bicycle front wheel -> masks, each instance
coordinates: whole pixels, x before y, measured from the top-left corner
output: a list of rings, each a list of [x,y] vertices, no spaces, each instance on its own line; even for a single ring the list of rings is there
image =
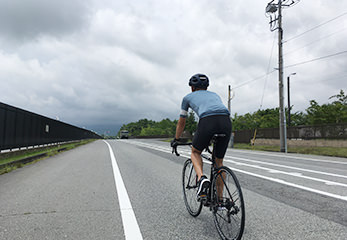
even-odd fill
[[[184,164],[182,175],[182,179],[183,193],[184,201],[187,209],[190,214],[191,215],[195,217],[199,215],[201,211],[202,207],[202,203],[197,201],[197,188],[198,176],[197,176],[195,171],[191,160],[189,159],[188,158]]]
[[[222,239],[240,240],[242,236],[244,230],[245,220],[245,209],[243,197],[240,185],[234,173],[227,167],[223,166],[216,170],[216,171],[212,185],[214,201],[216,203],[213,208],[214,220],[217,229]]]

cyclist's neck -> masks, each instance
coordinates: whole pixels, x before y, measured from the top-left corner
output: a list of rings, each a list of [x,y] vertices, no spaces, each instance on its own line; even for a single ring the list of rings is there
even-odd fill
[[[199,91],[207,91],[207,89],[201,89],[193,88],[192,86],[192,90],[191,88],[192,92]]]

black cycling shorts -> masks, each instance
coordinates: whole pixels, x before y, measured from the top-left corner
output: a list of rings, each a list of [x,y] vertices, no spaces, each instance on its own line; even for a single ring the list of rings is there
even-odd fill
[[[217,158],[224,158],[228,145],[230,138],[232,128],[230,119],[228,115],[214,115],[203,118],[199,120],[198,127],[193,139],[193,143],[192,144],[195,149],[202,151],[208,146],[214,134],[225,134],[226,136],[218,139],[215,150],[215,154]]]

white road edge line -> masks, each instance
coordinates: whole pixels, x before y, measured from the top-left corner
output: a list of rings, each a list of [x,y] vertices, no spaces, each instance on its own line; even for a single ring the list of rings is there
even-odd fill
[[[129,198],[119,169],[117,163],[115,156],[112,149],[110,145],[107,141],[103,140],[108,146],[112,163],[113,170],[115,183],[118,196],[119,203],[122,219],[125,238],[127,240],[139,240],[143,239],[142,235],[135,216],[131,203]]]

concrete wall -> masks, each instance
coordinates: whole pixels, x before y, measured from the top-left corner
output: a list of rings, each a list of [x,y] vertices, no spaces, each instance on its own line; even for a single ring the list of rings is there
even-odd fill
[[[290,147],[300,146],[311,147],[347,147],[347,140],[332,140],[318,139],[312,140],[292,139],[287,139],[287,146]],[[278,139],[256,139],[255,141],[255,145],[280,145],[280,140]]]

